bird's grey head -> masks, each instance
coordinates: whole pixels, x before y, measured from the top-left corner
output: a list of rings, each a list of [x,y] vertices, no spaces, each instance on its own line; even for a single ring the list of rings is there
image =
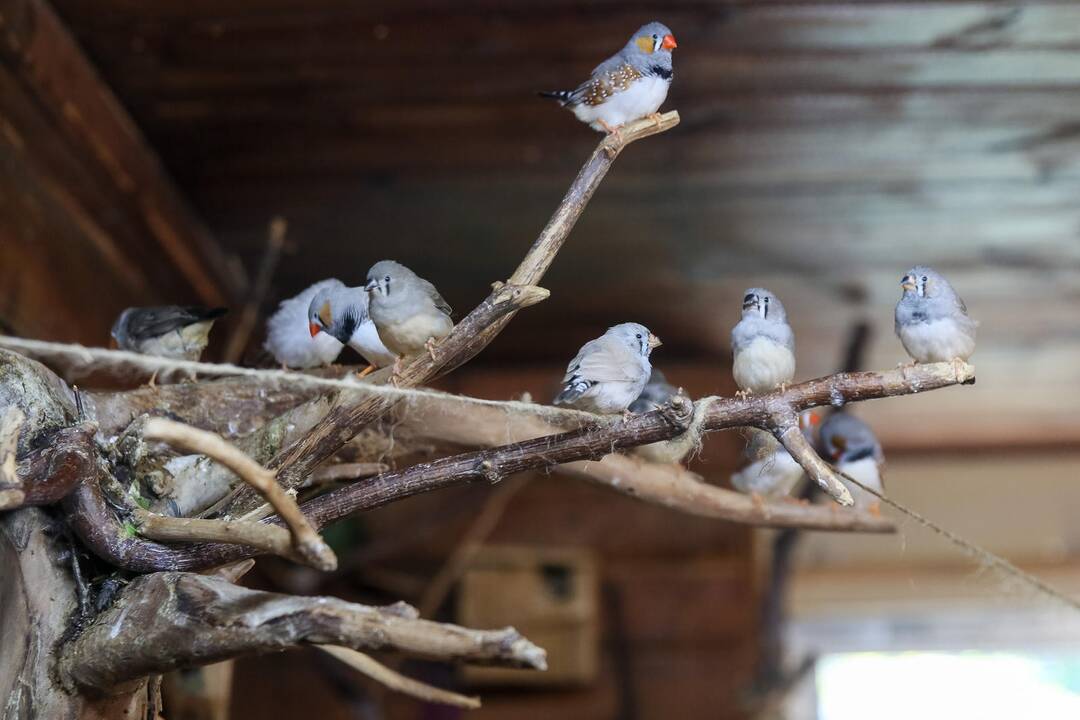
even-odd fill
[[[111,335],[118,347],[123,348],[127,347],[128,337],[128,331],[127,321],[132,312],[137,309],[132,307],[124,310],[119,316],[115,322],[111,330]]]
[[[671,68],[672,50],[678,47],[674,36],[667,26],[659,22],[652,22],[643,26],[633,34],[625,47],[624,52],[632,59],[645,64],[658,64],[664,67]]]
[[[417,276],[408,268],[394,260],[384,260],[376,263],[372,266],[367,275],[367,283],[365,288],[371,298],[389,298],[395,290],[401,287],[403,283]]]
[[[742,318],[759,317],[764,320],[772,322],[786,322],[786,313],[783,305],[775,294],[763,288],[749,288],[744,294],[742,306]]]
[[[955,292],[944,276],[928,266],[914,266],[901,279],[901,285],[904,299],[932,299],[942,297],[952,297]]]
[[[653,334],[643,325],[636,323],[625,323],[610,327],[604,335],[614,336],[644,357],[648,357],[654,349],[662,344],[659,338]]]
[[[334,295],[337,288],[327,288],[322,289],[313,296],[308,309],[309,332],[312,338],[317,337],[320,332],[324,332],[334,337],[344,344],[348,343],[355,328],[355,322],[349,323],[345,308],[336,307]]]
[[[868,424],[856,417],[845,412],[835,412],[820,427],[820,440],[824,456],[834,462],[853,462],[869,457],[880,458],[881,453],[877,438]]]

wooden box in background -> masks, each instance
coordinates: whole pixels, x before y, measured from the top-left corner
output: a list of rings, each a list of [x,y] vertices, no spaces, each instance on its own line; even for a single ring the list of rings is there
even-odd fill
[[[459,623],[467,627],[495,628],[513,625],[526,637],[547,650],[548,671],[542,673],[487,667],[466,666],[463,670],[464,681],[472,685],[568,686],[592,683],[597,674],[599,631],[598,597],[599,587],[596,563],[590,551],[576,548],[500,546],[483,548],[461,579],[457,606]]]

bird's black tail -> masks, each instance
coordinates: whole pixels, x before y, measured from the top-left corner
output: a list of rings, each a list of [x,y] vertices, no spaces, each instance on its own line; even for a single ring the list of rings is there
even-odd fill
[[[572,100],[572,91],[564,90],[562,91],[543,91],[538,93],[538,96],[555,100],[561,105],[565,106]]]

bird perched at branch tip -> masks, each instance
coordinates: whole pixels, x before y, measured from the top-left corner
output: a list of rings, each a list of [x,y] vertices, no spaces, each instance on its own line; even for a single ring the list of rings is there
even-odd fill
[[[744,451],[744,457],[750,462],[731,476],[731,485],[741,492],[757,496],[776,497],[789,495],[794,487],[804,475],[804,470],[770,432],[752,428],[749,441]],[[799,426],[808,441],[815,445],[816,429],[820,423],[820,417],[811,411],[805,411],[799,415]]]
[[[207,308],[199,306],[168,305],[152,307],[132,307],[124,310],[113,325],[111,333],[119,348],[143,354],[179,360],[198,361],[209,340],[209,334],[215,321],[227,312],[227,308]]]
[[[647,116],[655,116],[666,98],[673,77],[672,52],[677,46],[674,36],[666,26],[658,22],[652,22],[641,27],[620,51],[596,67],[588,80],[573,90],[539,93],[544,97],[554,98],[562,106],[571,110],[579,120],[588,124],[595,130],[613,133],[626,123]]]
[[[918,363],[951,361],[965,361],[974,353],[977,322],[969,317],[966,305],[943,275],[927,266],[914,266],[900,279],[903,293],[895,308],[895,331],[909,355]]]
[[[328,334],[357,352],[370,364],[359,376],[366,375],[377,368],[392,364],[396,357],[382,342],[375,326],[369,315],[369,298],[365,287],[335,286],[322,287],[313,297],[308,308],[309,333],[313,339],[322,333]]]
[[[884,479],[885,461],[882,448],[873,431],[867,423],[846,412],[833,412],[820,427],[820,443],[822,456],[831,461],[839,471],[849,476],[863,485],[880,493],[884,493]],[[841,481],[847,486],[852,495],[856,508],[864,508],[876,513],[880,507],[879,498],[841,477]]]
[[[779,299],[771,292],[762,288],[750,288],[745,293],[742,306],[742,318],[732,330],[733,364],[733,377],[743,394],[766,392],[785,385],[793,379],[795,370],[795,342],[793,330],[787,322],[785,310]]]
[[[578,409],[604,414],[626,413],[630,405],[639,397],[651,374],[650,353],[662,342],[643,325],[636,323],[623,323],[610,328],[601,336],[586,343],[569,364],[562,382],[562,390],[554,399],[555,405],[567,405]]]
[[[267,320],[267,337],[264,346],[281,366],[293,368],[311,368],[332,364],[345,345],[330,333],[311,334],[308,319],[308,312],[312,299],[320,292],[326,289],[345,288],[344,283],[337,279],[326,279],[313,284],[297,295],[281,302],[277,311]]]
[[[452,309],[432,284],[401,264],[391,260],[385,260],[374,264],[368,272],[366,290],[369,296],[369,314],[385,347],[395,354],[395,376],[400,366],[400,358],[417,354],[426,349],[434,357],[434,343],[449,335],[454,326],[451,317]]]

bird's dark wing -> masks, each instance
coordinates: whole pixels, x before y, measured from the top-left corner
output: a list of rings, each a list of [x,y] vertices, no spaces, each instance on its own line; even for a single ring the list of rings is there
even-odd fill
[[[200,306],[174,306],[166,306],[135,308],[129,315],[127,321],[127,335],[134,340],[143,340],[158,337],[195,323],[218,318],[227,312],[227,308],[208,308]]]

